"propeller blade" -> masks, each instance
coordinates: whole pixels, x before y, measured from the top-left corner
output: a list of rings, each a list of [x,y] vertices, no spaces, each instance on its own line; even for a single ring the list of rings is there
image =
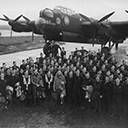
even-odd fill
[[[14,21],[15,22],[18,20],[23,16],[21,15],[17,17]]]
[[[80,13],[78,14],[84,19],[90,22],[91,22],[91,19],[84,15]]]
[[[124,11],[128,13],[128,11],[126,10]]]
[[[99,23],[107,19],[112,15],[116,12],[115,11],[113,12],[108,14],[102,18],[98,21]]]
[[[9,18],[5,15],[3,13],[3,15],[8,22],[10,19],[11,18]]]
[[[0,20],[7,21],[9,20],[1,18],[0,19]]]
[[[31,20],[30,19],[24,16],[21,16],[29,23]]]

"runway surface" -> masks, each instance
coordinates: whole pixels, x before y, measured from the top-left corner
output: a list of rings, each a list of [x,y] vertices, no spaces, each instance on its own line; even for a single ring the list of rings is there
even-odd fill
[[[9,54],[3,55],[0,56],[0,65],[4,62],[9,66],[11,66],[13,61],[16,61],[18,66],[20,64],[21,64],[22,59],[27,59],[25,58],[31,57],[35,60],[36,57],[39,57],[40,53],[44,51],[43,50],[42,48],[39,49],[31,50],[19,52]],[[85,44],[69,43],[64,44],[66,45],[61,45],[61,47],[65,47],[66,51],[67,51],[67,55],[69,55],[71,51],[75,50],[75,49],[77,46],[79,50],[81,47],[82,46],[84,46],[85,49],[90,50],[95,49],[95,50],[101,47],[99,46],[101,45],[97,45],[94,47],[91,46],[93,45]]]

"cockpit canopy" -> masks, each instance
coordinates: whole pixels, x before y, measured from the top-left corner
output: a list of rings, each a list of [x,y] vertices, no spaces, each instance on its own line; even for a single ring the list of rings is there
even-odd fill
[[[47,8],[45,8],[45,9],[40,11],[39,16],[39,17],[43,17],[54,18],[54,14],[52,10]]]
[[[54,12],[56,12],[60,13],[58,12],[63,13],[69,15],[75,15],[77,13],[73,10],[62,6],[57,6],[54,8]]]
[[[51,9],[47,8],[45,8],[45,9],[40,11],[39,16],[39,17],[43,17],[54,18],[54,12],[59,13],[63,13],[71,16],[72,15],[78,14],[73,10],[62,6],[56,6],[53,11]]]

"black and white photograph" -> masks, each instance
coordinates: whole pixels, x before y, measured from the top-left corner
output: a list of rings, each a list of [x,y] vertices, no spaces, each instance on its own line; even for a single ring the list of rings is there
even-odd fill
[[[0,128],[128,128],[128,0],[0,0]]]

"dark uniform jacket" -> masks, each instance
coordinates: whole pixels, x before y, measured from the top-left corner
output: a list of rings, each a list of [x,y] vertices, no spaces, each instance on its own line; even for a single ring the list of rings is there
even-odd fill
[[[82,77],[80,76],[76,76],[75,74],[74,79],[74,90],[81,89],[82,83]]]
[[[5,92],[6,88],[7,85],[6,80],[1,80],[0,78],[0,92],[2,96],[5,96]]]

